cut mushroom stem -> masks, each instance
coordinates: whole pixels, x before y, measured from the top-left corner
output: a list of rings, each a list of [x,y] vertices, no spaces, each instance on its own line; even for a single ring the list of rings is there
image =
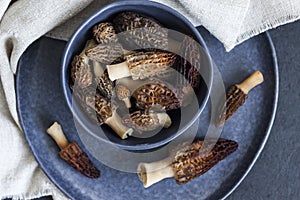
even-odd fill
[[[101,77],[104,72],[104,69],[102,65],[100,65],[102,64],[96,61],[91,61],[93,62],[93,66],[94,74],[96,77]]]
[[[133,131],[133,129],[131,128],[129,128],[124,125],[123,125],[121,117],[120,117],[116,111],[113,111],[112,116],[105,121],[105,124],[109,125],[122,139],[125,139],[132,135]]]
[[[262,73],[260,71],[256,71],[245,80],[242,83],[235,85],[240,89],[246,94],[248,94],[249,91],[255,87],[263,82],[264,80]]]
[[[54,124],[52,126],[47,129],[47,133],[52,137],[60,148],[61,150],[66,148],[67,147],[69,143],[66,138],[62,130],[62,129],[61,125],[56,122],[54,122]]]
[[[170,127],[172,123],[171,119],[167,113],[151,113],[150,115],[154,115],[155,114],[157,117],[159,121],[159,124],[165,128],[166,128]]]
[[[109,74],[109,76],[112,81],[125,77],[132,76],[133,80],[149,78],[161,73],[169,67],[173,65],[176,59],[176,55],[172,53],[160,52],[136,52],[138,53],[133,53],[125,56],[125,62],[113,65],[107,65],[107,69]]]
[[[122,85],[128,89],[128,90],[133,91],[134,91],[143,85],[147,83],[148,83],[152,82],[146,79],[144,80],[133,80],[133,79],[129,77],[124,77],[126,78],[117,79],[116,81],[116,85]]]
[[[144,187],[147,188],[152,185],[164,179],[174,177],[174,170],[172,169],[171,162],[172,162],[171,158],[167,158],[165,159],[160,161],[149,163],[139,163],[137,171],[139,179],[142,181]]]
[[[122,77],[127,77],[131,76],[130,70],[129,70],[127,62],[126,61],[124,62],[112,65],[107,65],[108,75],[109,73],[109,78],[113,81],[117,79],[124,78]]]

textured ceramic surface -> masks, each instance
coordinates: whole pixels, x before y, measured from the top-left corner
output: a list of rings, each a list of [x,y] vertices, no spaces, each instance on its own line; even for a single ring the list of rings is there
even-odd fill
[[[265,82],[251,92],[245,104],[225,126],[222,134],[223,138],[233,139],[239,143],[239,149],[225,160],[221,162],[207,173],[185,185],[179,186],[171,179],[163,181],[145,190],[136,175],[117,171],[105,166],[98,161],[92,158],[97,167],[102,171],[102,178],[93,180],[86,178],[62,161],[57,154],[59,149],[53,140],[44,132],[52,122],[56,120],[63,124],[67,137],[71,141],[75,141],[86,150],[79,138],[75,128],[72,116],[65,101],[60,81],[60,60],[65,44],[61,41],[46,38],[42,38],[29,47],[20,60],[17,76],[18,109],[23,129],[28,143],[41,166],[54,183],[73,199],[197,199],[218,199],[224,197],[241,179],[257,155],[269,132],[270,122],[272,122],[276,101],[277,84],[276,73],[277,67],[274,63],[269,41],[266,35],[260,35],[242,44],[229,53],[225,52],[221,44],[206,31],[201,31],[213,58],[220,70],[226,86],[242,80],[255,70],[261,70],[265,76]],[[202,137],[206,130],[209,117],[209,107],[207,107],[201,115],[201,122],[198,136]]]
[[[80,53],[85,45],[87,40],[92,37],[92,27],[100,22],[111,21],[118,13],[126,11],[138,12],[157,20],[160,23],[167,29],[178,31],[184,34],[193,36],[205,50],[206,46],[200,34],[194,26],[184,17],[176,11],[164,5],[149,1],[121,1],[110,4],[94,14],[84,22],[82,24],[73,35],[70,39],[63,54],[62,69],[62,78],[65,97],[70,109],[75,111],[74,115],[86,130],[100,139],[111,143],[127,150],[146,150],[161,146],[169,142],[173,139],[177,137],[187,129],[197,118],[203,110],[208,100],[212,82],[212,69],[210,60],[205,51],[201,51],[201,66],[200,73],[203,78],[200,85],[199,89],[195,90],[196,97],[198,102],[197,105],[193,104],[189,106],[197,109],[191,109],[190,108],[169,112],[173,123],[168,129],[163,129],[157,134],[144,140],[139,138],[131,137],[125,140],[120,139],[114,132],[113,130],[105,126],[102,127],[104,134],[97,134],[100,130],[97,124],[88,119],[82,112],[78,111],[72,102],[72,96],[69,85],[70,64],[74,56]],[[190,113],[184,112],[189,109],[190,109]],[[181,119],[184,115],[185,122]]]

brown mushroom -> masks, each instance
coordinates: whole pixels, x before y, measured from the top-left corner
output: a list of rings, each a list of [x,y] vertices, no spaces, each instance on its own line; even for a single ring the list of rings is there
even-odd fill
[[[122,38],[126,44],[128,46],[133,49],[140,48],[164,48],[164,49],[168,47],[168,34],[167,29],[165,29],[157,22],[155,20],[137,13],[129,12],[122,12],[116,16],[113,20],[113,22],[118,32],[122,32],[126,31]]]
[[[131,127],[140,133],[144,132],[145,131],[152,131],[160,127],[162,127],[167,128],[171,126],[171,119],[167,113],[160,113],[149,111],[141,111],[139,110],[127,115],[123,117],[123,124],[128,125],[126,126]]]
[[[259,71],[255,71],[254,73],[241,83],[240,84],[236,84],[230,87],[226,95],[226,101],[221,104],[222,106],[219,113],[220,113],[218,117],[216,122],[216,126],[219,127],[225,124],[225,123],[229,118],[233,116],[233,115],[244,103],[248,96],[248,92],[255,87],[263,82],[264,80],[262,73]]]
[[[136,53],[133,53],[125,56],[126,61],[122,63],[111,65],[107,65],[107,68],[109,76],[112,81],[118,79],[125,77],[132,76],[132,80],[142,79],[154,76],[162,72],[172,65],[176,59],[176,55],[171,53],[161,52],[140,52]]]
[[[88,93],[86,94],[85,95],[85,100],[86,104],[96,111],[98,117],[99,123],[104,123],[111,127],[122,139],[125,139],[132,134],[133,130],[132,128],[129,128],[122,124],[122,120],[121,118],[116,111],[116,106],[109,101],[109,100],[97,93]]]
[[[97,178],[100,176],[100,172],[93,164],[89,159],[87,155],[81,149],[76,142],[73,142],[69,143],[66,138],[59,123],[55,122],[52,126],[47,129],[47,133],[53,138],[60,148],[61,150],[59,153],[60,158],[61,158],[77,170],[86,176],[92,178]]]
[[[185,85],[188,84],[192,87],[195,88],[199,87],[200,79],[200,54],[201,56],[200,48],[199,44],[193,39],[190,37],[186,36],[183,41],[183,42],[181,46],[181,57],[180,64],[178,70],[179,73],[183,75],[183,77],[179,77],[178,81],[179,80],[181,80],[181,85]],[[184,78],[187,80],[182,80],[182,78]]]
[[[75,55],[71,63],[71,77],[73,84],[75,84],[79,86],[80,88],[84,88],[90,86],[92,83],[92,76],[91,67],[89,63],[89,59],[86,55],[85,53],[85,49],[90,47],[94,45],[94,43],[92,40],[88,41],[84,50],[82,51],[80,55]]]
[[[219,139],[217,142],[213,140],[204,142],[205,141],[199,140],[194,142],[190,145],[184,145],[173,155],[163,160],[151,163],[140,163],[138,166],[137,172],[140,180],[143,182],[144,187],[148,187],[164,179],[173,177],[176,181],[177,184],[182,184],[186,183],[195,178],[205,173],[219,162],[235,151],[238,147],[238,143],[234,141],[230,140],[223,139]],[[203,143],[205,145],[202,150]]]
[[[124,102],[126,107],[127,108],[131,108],[131,101],[130,103],[131,92],[127,87],[121,84],[117,84],[116,88],[116,92],[118,99]]]
[[[137,106],[142,109],[145,110],[155,109],[162,110],[168,110],[177,109],[181,107],[187,106],[191,101],[191,97],[193,92],[191,88],[188,90],[183,90],[180,88],[175,88],[166,82],[159,81],[155,80],[155,81],[148,83],[145,84],[140,87],[134,91],[133,96],[136,100]]]
[[[97,42],[101,44],[116,43],[118,40],[115,30],[112,23],[108,22],[103,22],[98,24],[93,27],[93,36]]]
[[[101,76],[99,76],[95,77],[96,81],[97,87],[103,95],[104,96],[109,99],[111,99],[114,95],[115,91],[114,90],[115,85],[113,81],[110,80],[106,69]]]
[[[119,43],[109,43],[105,44],[99,44],[90,47],[85,50],[85,53],[89,59],[102,63],[106,64],[110,64],[116,62],[116,58],[117,59],[123,56],[124,53],[127,53],[123,48],[121,44]]]

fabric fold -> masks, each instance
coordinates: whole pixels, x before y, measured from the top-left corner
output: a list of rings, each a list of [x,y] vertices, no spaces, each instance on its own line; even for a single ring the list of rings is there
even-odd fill
[[[30,44],[56,26],[64,22],[89,4],[93,0],[69,0],[67,3],[59,0],[46,0],[42,1],[28,0],[19,0],[14,3],[6,10],[11,1],[4,1],[0,6],[0,81],[0,121],[1,119],[0,128],[0,145],[2,149],[0,152],[0,159],[4,162],[0,166],[0,197],[3,198],[9,197],[15,199],[30,199],[48,195],[52,195],[54,199],[62,200],[67,199],[51,182],[42,171],[35,160],[26,142],[23,134],[20,129],[16,106],[15,83],[15,79],[14,75],[17,69],[17,64],[20,57]]]

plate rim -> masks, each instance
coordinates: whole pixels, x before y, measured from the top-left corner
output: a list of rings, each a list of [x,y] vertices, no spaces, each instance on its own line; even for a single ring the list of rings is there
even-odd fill
[[[235,183],[233,187],[220,199],[224,200],[230,196],[240,185],[245,179],[249,173],[251,171],[257,160],[261,154],[267,142],[271,132],[276,116],[278,106],[279,88],[279,75],[278,62],[276,50],[272,39],[270,34],[267,30],[264,34],[269,42],[269,46],[271,50],[273,59],[274,70],[275,84],[275,90],[273,98],[274,98],[273,107],[271,117],[269,121],[267,130],[265,132],[265,136],[260,145],[259,148],[250,164],[239,180],[239,181]]]

